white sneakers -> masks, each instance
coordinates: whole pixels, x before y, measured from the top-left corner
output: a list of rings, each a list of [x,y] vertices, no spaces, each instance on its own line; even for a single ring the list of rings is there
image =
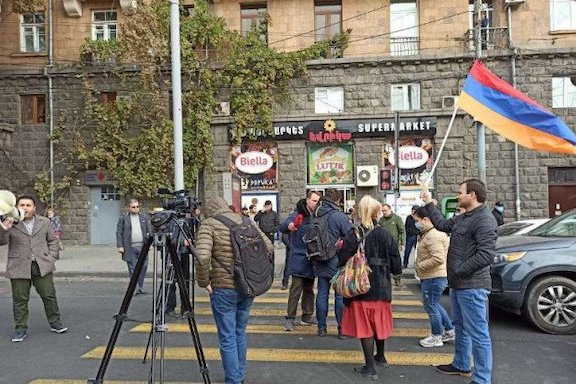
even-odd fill
[[[448,331],[444,331],[442,335],[431,335],[425,338],[420,340],[420,345],[426,348],[435,347],[439,347],[443,346],[445,342],[450,342],[455,340],[455,333],[454,329]]]
[[[451,342],[455,340],[455,331],[453,328],[452,330],[444,331],[442,335],[442,340],[444,343],[447,342]]]

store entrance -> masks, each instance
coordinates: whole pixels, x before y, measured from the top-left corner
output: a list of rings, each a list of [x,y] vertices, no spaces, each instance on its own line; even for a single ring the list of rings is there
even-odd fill
[[[322,196],[327,189],[335,189],[339,192],[341,201],[343,202],[343,206],[341,207],[346,214],[349,210],[349,209],[354,207],[356,202],[355,201],[355,188],[352,186],[334,186],[324,185],[322,186],[312,186],[307,188],[307,192],[314,191],[319,192]]]

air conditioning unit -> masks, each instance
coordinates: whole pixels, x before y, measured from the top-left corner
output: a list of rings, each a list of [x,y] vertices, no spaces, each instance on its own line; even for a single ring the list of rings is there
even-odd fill
[[[521,4],[525,2],[525,0],[505,0],[505,4],[510,5],[512,5]]]
[[[443,96],[442,99],[442,109],[454,109],[456,105],[458,100],[458,96]]]
[[[214,114],[218,116],[230,116],[230,103],[228,102],[220,102],[220,103],[216,105],[214,110]]]
[[[356,166],[356,187],[373,187],[378,185],[379,181],[378,166],[376,165],[369,166]]]

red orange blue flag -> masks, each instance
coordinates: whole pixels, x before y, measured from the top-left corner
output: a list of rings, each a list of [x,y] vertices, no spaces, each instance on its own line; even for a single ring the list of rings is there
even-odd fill
[[[504,137],[520,145],[534,150],[541,151],[571,154],[576,154],[576,134],[560,118],[549,111],[488,70],[480,61],[475,61],[468,75],[461,93],[458,99],[458,106],[489,128]]]

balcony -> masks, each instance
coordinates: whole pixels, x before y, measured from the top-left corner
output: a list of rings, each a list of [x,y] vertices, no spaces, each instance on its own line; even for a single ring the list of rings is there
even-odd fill
[[[495,50],[506,49],[510,48],[508,32],[508,28],[504,27],[485,27],[481,29],[481,34],[482,50]],[[472,51],[476,50],[475,49],[474,38],[474,31],[475,30],[471,29],[466,32],[465,37],[467,48]]]
[[[419,52],[419,47],[420,41],[419,37],[391,37],[390,40],[390,52],[392,56],[400,56],[417,55]]]

